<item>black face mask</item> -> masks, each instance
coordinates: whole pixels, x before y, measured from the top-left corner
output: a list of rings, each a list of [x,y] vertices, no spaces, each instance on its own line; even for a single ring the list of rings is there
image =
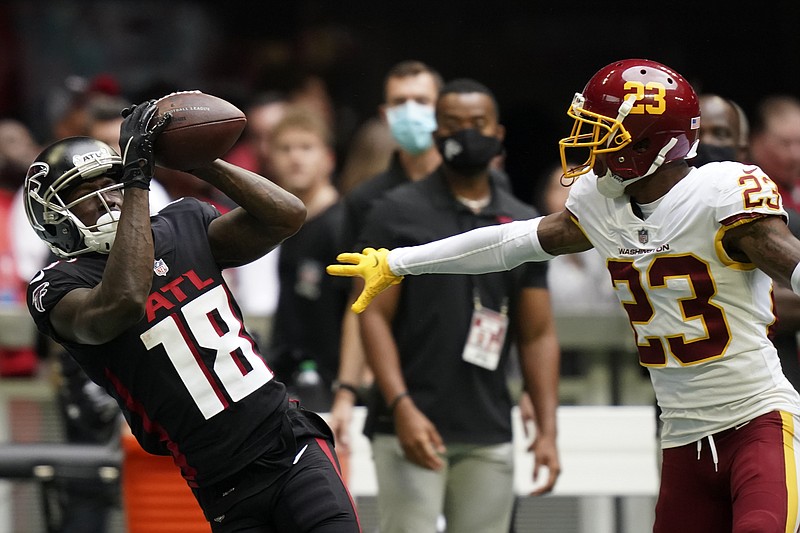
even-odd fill
[[[689,161],[692,166],[699,167],[710,162],[731,161],[735,161],[737,157],[737,149],[734,147],[729,147],[710,145],[701,143],[697,149],[697,156]]]
[[[460,174],[469,176],[485,171],[493,158],[502,152],[502,143],[498,138],[481,134],[479,130],[471,128],[458,131],[450,136],[436,138],[436,144],[445,165]]]

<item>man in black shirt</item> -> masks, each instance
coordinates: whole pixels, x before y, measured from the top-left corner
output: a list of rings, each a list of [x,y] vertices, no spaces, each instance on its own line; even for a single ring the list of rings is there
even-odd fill
[[[28,288],[28,307],[39,329],[64,346],[92,380],[115,398],[140,445],[151,454],[171,455],[196,496],[213,531],[355,531],[359,530],[355,508],[340,477],[330,431],[317,415],[291,406],[283,385],[274,380],[251,335],[244,328],[241,312],[223,279],[221,270],[254,261],[298,230],[306,216],[302,202],[263,177],[220,160],[191,172],[219,189],[240,206],[221,216],[214,207],[191,197],[173,202],[151,218],[148,207],[148,187],[154,172],[154,142],[169,118],[150,124],[157,109],[154,100],[125,111],[119,140],[125,155],[121,158],[106,144],[86,137],[66,138],[45,149],[31,166],[25,183],[26,212],[35,231],[61,259],[36,273]]]
[[[552,489],[560,469],[555,442],[559,352],[546,284],[546,265],[529,265],[506,272],[479,276],[415,277],[380,294],[359,318],[365,351],[378,388],[370,403],[365,432],[371,437],[378,484],[378,505],[382,532],[434,531],[438,514],[444,514],[448,530],[507,533],[510,526],[513,502],[513,453],[511,423],[512,398],[507,386],[507,371],[512,345],[517,346],[526,387],[537,413],[537,436],[532,448],[535,453],[535,476],[544,465],[550,473],[542,476],[542,493]],[[362,232],[358,248],[375,245],[401,247],[430,242],[476,228],[534,217],[536,212],[504,189],[490,172],[491,160],[501,152],[504,132],[493,95],[486,87],[472,80],[456,80],[444,86],[437,101],[435,141],[444,161],[434,173],[419,181],[396,187],[374,203]]]
[[[387,192],[400,185],[421,180],[435,170],[441,163],[441,155],[434,144],[432,134],[436,127],[434,106],[443,82],[441,75],[429,65],[417,60],[404,60],[394,65],[385,76],[383,89],[384,100],[379,109],[381,118],[386,121],[397,147],[386,170],[361,183],[348,193],[341,201],[342,219],[342,249],[350,249],[356,244],[372,204]],[[366,367],[356,317],[347,311],[343,318],[340,362],[330,420],[338,444],[346,449],[349,442],[348,432],[357,393],[365,382]],[[509,191],[511,187],[509,177],[496,167],[489,170],[497,183]],[[356,279],[350,297],[354,302],[361,289],[360,281]]]

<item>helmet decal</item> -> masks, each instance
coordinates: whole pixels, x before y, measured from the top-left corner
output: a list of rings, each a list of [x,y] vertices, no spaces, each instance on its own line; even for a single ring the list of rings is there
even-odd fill
[[[660,63],[642,59],[629,59],[613,63],[599,70],[588,82],[582,92],[575,95],[567,111],[574,122],[571,134],[559,141],[562,162],[565,178],[575,178],[595,168],[600,179],[604,173],[615,176],[613,187],[608,188],[608,192],[622,190],[633,182],[651,174],[666,163],[690,156],[696,144],[700,121],[699,103],[694,89],[680,74]],[[567,168],[566,161],[575,159],[574,149],[582,149],[586,158],[577,158],[584,163],[574,168]],[[602,164],[597,163],[600,155]]]

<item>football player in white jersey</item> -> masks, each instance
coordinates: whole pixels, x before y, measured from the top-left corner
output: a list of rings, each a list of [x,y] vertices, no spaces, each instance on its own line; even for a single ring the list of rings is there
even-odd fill
[[[757,166],[733,162],[711,163],[695,169],[685,161],[695,155],[701,118],[697,96],[688,82],[671,68],[650,60],[633,59],[614,62],[598,71],[570,104],[567,114],[575,121],[571,134],[559,142],[563,163],[582,150],[586,162],[573,169],[564,164],[564,183],[572,188],[564,211],[535,219],[479,229],[419,246],[341,254],[329,274],[364,277],[366,287],[352,309],[359,313],[387,286],[401,282],[403,276],[431,273],[474,274],[511,269],[521,263],[596,248],[606,260],[610,280],[630,320],[642,365],[648,368],[662,414],[662,476],[654,529],[655,533],[792,532],[798,531],[798,493],[800,397],[785,377],[768,334],[775,321],[772,299],[773,279],[800,294],[800,242],[789,232],[777,187]]]

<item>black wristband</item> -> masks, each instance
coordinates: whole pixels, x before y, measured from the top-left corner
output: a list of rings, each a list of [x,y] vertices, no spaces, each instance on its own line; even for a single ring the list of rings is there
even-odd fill
[[[341,389],[349,391],[358,398],[359,392],[357,387],[351,384],[335,381],[333,388],[334,393]]]
[[[131,188],[131,187],[149,190],[151,178],[147,176],[141,169],[137,167],[125,168],[122,179],[123,185],[123,189]]]
[[[123,185],[123,189],[136,188],[146,190],[150,190],[149,182],[134,180],[136,181],[131,181],[127,182]]]
[[[402,392],[397,394],[394,398],[389,405],[389,410],[393,413],[395,410],[400,401],[405,397],[409,396],[409,392],[408,391],[404,391]]]

